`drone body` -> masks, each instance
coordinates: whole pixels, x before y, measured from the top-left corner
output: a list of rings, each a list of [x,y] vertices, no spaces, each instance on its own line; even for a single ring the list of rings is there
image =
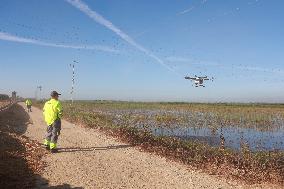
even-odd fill
[[[204,82],[205,81],[211,80],[207,77],[208,76],[199,77],[195,75],[195,77],[191,77],[187,76],[184,78],[192,81],[193,81],[195,85],[195,87],[205,87]],[[213,82],[213,78],[211,79]]]

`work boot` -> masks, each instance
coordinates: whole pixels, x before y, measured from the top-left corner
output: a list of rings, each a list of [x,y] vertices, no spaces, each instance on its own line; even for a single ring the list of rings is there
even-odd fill
[[[49,150],[51,151],[49,152],[54,153],[58,153],[58,149],[54,148]]]

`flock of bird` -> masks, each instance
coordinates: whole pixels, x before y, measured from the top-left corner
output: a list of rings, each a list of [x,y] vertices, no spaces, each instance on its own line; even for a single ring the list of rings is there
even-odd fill
[[[259,75],[263,82],[271,82],[270,74],[283,74],[284,70],[278,68],[271,69],[267,69],[255,67],[249,65],[241,64],[236,65],[227,63],[223,64],[219,62],[212,64],[204,64],[202,59],[193,56],[190,53],[191,61],[186,62],[178,62],[166,61],[167,57],[175,56],[180,53],[173,50],[169,50],[168,48],[158,47],[150,47],[150,50],[154,53],[162,57],[167,65],[177,72],[180,72],[190,70],[192,75],[198,74],[209,75],[218,79],[218,75],[223,74],[223,70],[227,70],[225,77],[237,78],[246,77],[250,79],[254,74]],[[83,46],[92,45],[93,39],[82,38],[81,28],[77,26],[73,26],[66,31],[59,30],[58,28],[46,28],[44,21],[34,15],[33,22],[40,22],[35,25],[20,23],[13,20],[15,19],[10,19],[5,18],[5,20],[1,21],[0,32],[8,33],[10,27],[17,28],[15,29],[21,31],[21,33],[13,33],[14,36],[41,41],[53,41],[58,40],[57,44],[62,44],[60,45],[78,43]],[[119,53],[108,54],[108,56],[123,56],[133,61],[137,62],[137,55],[142,57],[141,52],[137,52],[127,44],[127,43],[117,36],[113,34],[111,38],[105,38],[95,41],[96,45],[108,46],[113,49],[117,50]],[[238,7],[225,13],[222,15],[224,16],[241,10]],[[250,5],[254,4],[259,1],[257,0],[247,2]],[[201,1],[201,5],[207,4],[207,0]],[[210,18],[210,21],[216,20],[218,16]],[[98,52],[94,50],[89,50],[89,52],[94,54]],[[143,60],[150,61],[145,55]],[[76,49],[79,53],[85,49]],[[185,15],[189,11],[183,11]],[[191,10],[197,6],[187,10]],[[185,75],[188,73],[183,73],[181,74]],[[209,74],[219,74],[217,75],[211,75]],[[195,73],[192,72],[193,69]]]

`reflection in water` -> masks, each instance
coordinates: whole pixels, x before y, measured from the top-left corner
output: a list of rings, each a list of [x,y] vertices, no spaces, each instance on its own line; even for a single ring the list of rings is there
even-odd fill
[[[204,142],[213,146],[219,146],[221,142],[220,136],[223,135],[225,142],[225,146],[234,149],[239,150],[242,142],[246,143],[250,148],[250,149],[254,151],[259,150],[284,150],[284,131],[280,132],[272,131],[274,132],[264,131],[259,131],[254,129],[242,128],[236,128],[230,127],[221,129],[199,128],[155,128],[154,127],[150,129],[151,133],[157,136],[167,136],[176,137],[185,140],[190,140]]]

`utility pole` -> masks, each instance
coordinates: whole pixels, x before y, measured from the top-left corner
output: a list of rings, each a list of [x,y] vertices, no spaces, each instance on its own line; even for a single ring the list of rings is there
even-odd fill
[[[73,61],[72,65],[71,63],[70,66],[72,70],[72,81],[71,90],[70,95],[71,93],[71,103],[73,106],[73,100],[74,102],[73,96],[74,92],[75,78],[75,64],[78,63],[80,63],[74,60]]]
[[[39,100],[41,100],[41,98],[42,86],[37,86],[36,91],[35,97],[37,101],[38,99],[38,88],[39,90]]]

